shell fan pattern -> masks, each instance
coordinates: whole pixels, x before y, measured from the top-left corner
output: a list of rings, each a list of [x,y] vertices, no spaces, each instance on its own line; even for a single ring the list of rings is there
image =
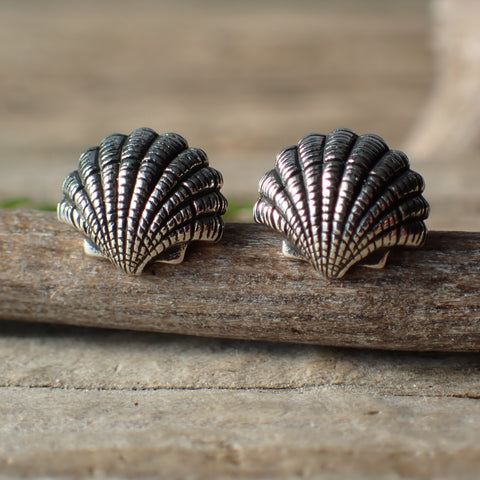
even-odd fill
[[[327,279],[340,279],[355,264],[362,261],[365,265],[380,268],[384,265],[390,248],[398,246],[417,247],[422,245],[427,234],[424,220],[428,217],[429,205],[422,195],[424,188],[423,177],[410,169],[408,157],[402,151],[390,150],[382,138],[372,134],[358,136],[349,129],[340,128],[327,135],[311,134],[301,139],[298,144],[284,149],[277,156],[275,168],[267,173],[260,181],[259,191],[260,197],[254,208],[254,220],[281,233],[284,237],[283,252],[288,256],[306,260]]]
[[[115,134],[109,135],[97,146],[89,149],[81,155],[78,168],[67,177],[63,186],[64,199],[58,204],[57,213],[59,221],[72,225],[85,236],[85,252],[106,257],[115,265],[128,274],[139,275],[148,264],[154,261],[181,263],[189,241],[218,241],[223,233],[223,221],[221,217],[226,211],[227,201],[219,191],[223,182],[221,173],[208,166],[207,156],[203,150],[189,147],[186,140],[175,132],[159,135],[149,128],[139,128],[129,135]]]

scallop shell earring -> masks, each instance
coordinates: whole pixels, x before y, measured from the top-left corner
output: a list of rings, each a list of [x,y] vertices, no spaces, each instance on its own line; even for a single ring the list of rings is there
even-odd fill
[[[139,275],[147,265],[154,261],[173,263],[181,263],[188,244],[193,241],[217,241],[222,237],[224,225],[221,217],[226,211],[227,201],[219,191],[223,182],[221,173],[209,166],[206,152],[196,148],[189,148],[186,140],[175,132],[160,135],[148,128],[140,128],[128,135],[116,134],[109,135],[97,146],[86,150],[80,157],[78,169],[67,177],[63,186],[64,199],[58,204],[57,215],[60,221],[71,225],[85,236],[84,248],[87,254],[105,257],[127,274]]]
[[[327,279],[340,279],[354,265],[361,262],[368,266],[382,268],[385,264],[390,248],[398,246],[417,247],[422,245],[427,234],[424,220],[428,217],[429,205],[422,195],[424,188],[423,177],[410,169],[408,158],[403,152],[389,149],[384,140],[376,135],[357,135],[347,128],[340,128],[327,135],[311,134],[301,139],[297,145],[283,149],[277,156],[275,168],[267,173],[260,181],[259,190],[260,197],[254,207],[254,220],[281,233],[284,238],[282,251],[286,256],[306,260]]]

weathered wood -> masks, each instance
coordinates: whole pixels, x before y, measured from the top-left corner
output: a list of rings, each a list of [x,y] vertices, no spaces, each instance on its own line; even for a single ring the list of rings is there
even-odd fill
[[[34,477],[142,478],[152,476],[164,478],[307,478],[476,478],[480,465],[480,355],[473,353],[420,353],[331,348],[317,346],[226,340],[150,333],[16,322],[0,322],[0,475]]]
[[[480,452],[478,426],[480,422],[480,404],[474,399],[401,397],[348,393],[338,386],[295,391],[175,390],[146,391],[34,389],[17,388],[13,391],[0,390],[0,402],[3,414],[0,424],[0,472],[8,478],[144,478],[193,479],[285,478],[426,479],[435,478],[478,479]]]
[[[0,215],[0,319],[48,322],[65,324],[166,332],[205,336],[406,350],[480,351],[480,298],[479,287],[480,233],[431,232],[423,249],[397,251],[392,256],[386,269],[378,271],[358,267],[341,281],[327,282],[317,275],[308,264],[286,260],[280,255],[280,238],[260,225],[228,224],[224,238],[219,244],[192,246],[184,263],[177,266],[159,264],[141,277],[129,277],[116,270],[109,262],[84,257],[81,237],[69,228],[57,222],[53,213],[2,211]]]
[[[361,393],[376,396],[409,396],[421,399],[428,397],[448,397],[480,399],[480,355],[475,353],[403,352],[336,348],[308,345],[205,338],[147,332],[137,332],[11,321],[0,323],[0,389],[12,387],[88,390],[204,390],[288,390],[292,392],[315,388],[341,388],[344,393]]]

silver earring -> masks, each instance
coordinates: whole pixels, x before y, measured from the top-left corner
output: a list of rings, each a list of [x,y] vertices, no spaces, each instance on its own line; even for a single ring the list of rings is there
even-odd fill
[[[422,195],[424,188],[423,177],[410,169],[408,157],[402,151],[390,150],[384,140],[376,135],[357,135],[347,128],[340,128],[327,135],[311,134],[301,139],[297,145],[283,149],[277,156],[275,168],[267,173],[260,181],[259,189],[260,197],[254,208],[254,218],[256,222],[267,225],[284,236],[283,252],[286,256],[302,259],[308,262],[327,279],[340,279],[355,264],[363,262],[368,266],[382,268],[385,264],[390,248],[398,246],[418,247],[424,243],[427,231],[424,221],[428,216],[429,205]]]
[[[140,128],[128,135],[116,134],[109,135],[97,146],[86,150],[80,157],[78,168],[67,177],[63,186],[64,199],[58,204],[57,215],[60,221],[71,225],[85,236],[84,248],[87,254],[104,257],[128,274],[139,275],[147,265],[154,261],[170,263],[181,263],[188,244],[193,241],[218,241],[223,234],[224,226],[221,216],[226,212],[227,201],[219,191],[223,182],[221,173],[209,166],[206,152],[196,148],[189,148],[186,140],[178,134],[170,133],[160,135],[148,128]]]

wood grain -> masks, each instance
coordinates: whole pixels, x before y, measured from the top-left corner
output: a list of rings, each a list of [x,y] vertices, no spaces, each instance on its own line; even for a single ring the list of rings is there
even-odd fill
[[[265,478],[366,479],[478,479],[480,451],[478,443],[480,416],[478,401],[472,399],[400,397],[349,393],[342,389],[320,388],[300,392],[288,390],[269,392],[256,390],[240,391],[208,389],[202,390],[111,391],[20,388],[13,393],[0,390],[0,400],[4,414],[0,427],[0,470],[6,478],[86,478],[249,479]]]
[[[480,351],[480,298],[479,287],[480,233],[431,232],[423,249],[395,251],[384,270],[354,269],[341,281],[324,281],[308,264],[284,259],[280,252],[280,237],[261,226],[250,224],[227,224],[225,235],[219,244],[191,245],[184,263],[178,266],[158,264],[141,277],[129,277],[116,270],[109,262],[84,257],[81,236],[70,228],[57,222],[54,213],[26,211],[0,211],[0,319],[165,332],[204,336],[402,350]]]

